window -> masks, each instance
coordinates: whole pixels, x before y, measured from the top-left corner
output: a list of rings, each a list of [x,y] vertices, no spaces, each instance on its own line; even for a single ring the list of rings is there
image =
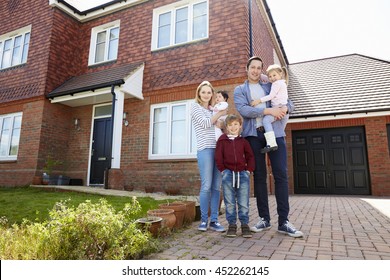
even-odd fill
[[[16,114],[4,115],[0,116],[0,160],[16,160],[19,147],[20,134],[21,128],[22,115],[20,112]]]
[[[31,25],[20,29],[0,36],[0,69],[4,69],[22,64],[27,62],[28,51],[29,47],[31,29]]]
[[[159,49],[203,39],[208,37],[208,1],[197,1],[192,0],[188,1],[183,1],[159,8],[154,10],[153,17],[152,48],[152,50]]]
[[[91,40],[89,60],[89,65],[107,62],[117,59],[119,42],[120,20],[103,25],[93,28],[91,32]]]
[[[151,107],[150,135],[149,148],[149,159],[171,159],[194,158],[196,157],[196,142],[195,133],[191,122],[190,111],[190,107],[193,100],[188,101],[183,101],[175,103],[156,104]]]

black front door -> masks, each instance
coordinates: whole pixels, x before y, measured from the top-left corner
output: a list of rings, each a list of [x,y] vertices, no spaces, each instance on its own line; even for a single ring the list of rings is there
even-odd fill
[[[370,190],[368,166],[364,127],[348,127],[346,128],[325,129],[317,130],[293,131],[294,184],[294,192],[298,194],[352,194],[365,195],[370,194]]]
[[[109,167],[112,144],[111,135],[111,126],[112,124],[111,117],[107,118],[94,119],[94,127],[92,143],[91,169],[90,176],[90,185],[99,185],[104,184],[104,178],[105,170]]]

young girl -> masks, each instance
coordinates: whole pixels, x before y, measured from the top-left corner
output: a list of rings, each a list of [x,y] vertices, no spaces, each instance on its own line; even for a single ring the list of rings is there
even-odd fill
[[[228,97],[229,97],[227,92],[225,91],[218,91],[216,94],[216,99],[215,97],[216,104],[214,107],[210,107],[211,110],[213,110],[213,115],[217,114],[219,111],[226,110],[228,107],[228,102],[227,104]],[[221,129],[216,126],[215,127],[215,132],[216,140],[217,142],[219,138],[223,133],[222,129]],[[220,121],[224,122],[226,117],[227,116],[223,116],[218,119],[218,121]]]
[[[287,89],[288,78],[288,74],[287,69],[276,64],[269,66],[266,72],[269,80],[272,84],[270,94],[260,99],[251,102],[251,106],[255,106],[259,104],[264,102],[271,101],[272,107],[279,107],[287,105],[288,94]],[[266,139],[267,146],[261,150],[262,153],[266,153],[268,152],[277,150],[278,147],[276,141],[275,136],[272,125],[275,119],[272,115],[265,115],[263,118],[263,124],[265,132],[264,135]],[[286,115],[281,121],[285,128],[289,117],[287,113]]]

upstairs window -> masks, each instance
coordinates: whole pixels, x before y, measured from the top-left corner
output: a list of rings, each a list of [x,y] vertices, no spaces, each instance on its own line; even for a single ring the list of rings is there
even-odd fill
[[[0,115],[0,161],[11,160],[16,160],[18,152],[19,146],[21,128],[22,114],[21,112],[16,114],[4,115]]]
[[[26,63],[28,54],[30,40],[31,26],[29,26],[20,29],[0,36],[0,69],[4,69]]]
[[[194,130],[191,122],[190,111],[191,103],[195,102],[191,100],[189,101],[184,101],[171,103],[157,104],[152,106],[151,109],[149,151],[149,159],[175,159],[192,158],[196,157],[196,139]]]
[[[97,64],[115,60],[117,59],[119,42],[120,20],[103,25],[93,28],[91,32],[91,40],[89,60],[89,65]]]
[[[208,20],[209,12],[208,1],[183,1],[155,9],[153,13],[152,49],[153,50],[159,49],[186,43],[207,38],[208,36]]]

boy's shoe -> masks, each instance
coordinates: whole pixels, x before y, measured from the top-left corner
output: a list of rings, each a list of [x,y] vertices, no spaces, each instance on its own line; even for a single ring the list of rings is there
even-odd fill
[[[242,237],[247,238],[251,238],[252,236],[252,234],[248,225],[247,224],[243,224],[242,226],[241,224]]]
[[[303,237],[303,233],[300,231],[296,230],[294,226],[288,221],[285,221],[284,224],[278,227],[278,232],[282,233],[287,234],[292,237]]]
[[[232,238],[237,236],[236,232],[237,230],[237,225],[235,224],[229,224],[228,231],[227,229],[226,237],[230,237]]]
[[[214,230],[218,232],[224,232],[225,230],[225,229],[220,223],[216,222],[210,222],[210,229]]]
[[[267,221],[262,218],[260,218],[260,221],[254,226],[249,229],[253,232],[260,232],[264,230],[269,230],[271,227],[271,225],[269,221]]]
[[[207,231],[207,222],[200,222],[202,223],[198,226],[198,230],[201,231]]]

